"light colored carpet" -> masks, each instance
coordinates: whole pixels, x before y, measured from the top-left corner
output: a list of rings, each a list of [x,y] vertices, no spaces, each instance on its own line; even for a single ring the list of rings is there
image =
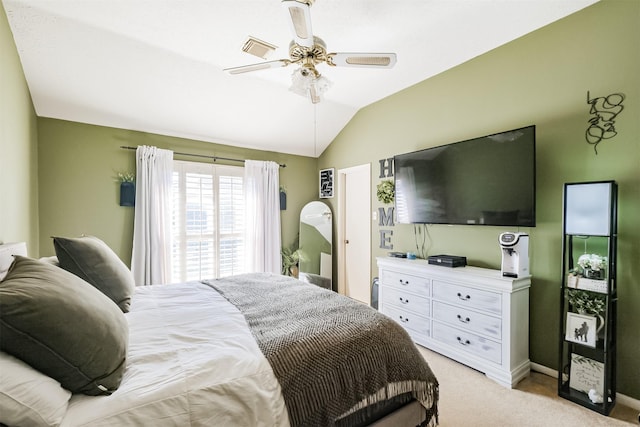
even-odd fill
[[[481,373],[422,347],[417,346],[431,367],[440,384],[439,419],[441,427],[456,427],[460,426],[487,427],[515,426],[522,427],[560,426],[564,427],[617,426],[638,426],[638,411],[617,403],[610,416],[604,416],[576,404],[557,395],[557,379],[534,371],[513,389],[509,389],[498,384]]]

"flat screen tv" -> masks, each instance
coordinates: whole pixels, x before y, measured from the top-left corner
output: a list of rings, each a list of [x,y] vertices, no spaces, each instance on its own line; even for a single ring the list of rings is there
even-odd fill
[[[394,161],[395,203],[396,216],[399,223],[449,224],[530,227],[536,226],[535,211],[535,125],[395,156]]]

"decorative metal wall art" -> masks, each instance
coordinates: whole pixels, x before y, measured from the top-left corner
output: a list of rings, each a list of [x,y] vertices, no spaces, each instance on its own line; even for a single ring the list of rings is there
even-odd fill
[[[589,124],[585,134],[587,143],[593,145],[596,156],[598,154],[597,146],[602,140],[614,138],[618,133],[615,128],[615,118],[621,113],[624,108],[622,104],[626,96],[621,93],[614,93],[604,97],[599,97],[591,98],[588,90],[587,95],[587,103],[590,104],[590,113],[592,117],[588,120]]]

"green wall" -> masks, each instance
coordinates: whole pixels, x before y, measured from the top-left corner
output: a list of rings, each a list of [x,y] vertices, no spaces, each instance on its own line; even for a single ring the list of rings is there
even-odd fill
[[[368,163],[372,166],[372,209],[385,206],[375,198],[375,187],[379,182],[379,160],[398,154],[534,124],[537,128],[537,227],[520,230],[531,234],[530,250],[533,281],[530,296],[530,358],[534,362],[557,370],[561,267],[562,195],[563,183],[614,179],[619,185],[618,287],[619,291],[618,336],[618,391],[640,400],[640,337],[638,333],[640,294],[640,28],[640,2],[633,0],[604,0],[575,14],[362,109],[322,155],[319,168],[334,167],[338,169]],[[517,231],[496,227],[431,225],[427,227],[429,254],[446,253],[467,256],[469,264],[499,269],[502,260],[497,238],[502,231]],[[600,143],[597,156],[584,138],[590,116],[586,91],[593,97],[619,92],[625,93],[624,110],[616,120],[617,137]],[[387,250],[379,248],[379,229],[393,229],[393,251],[415,250],[414,227],[409,225],[382,227],[372,221],[372,276],[378,276],[374,257],[386,255]]]
[[[29,254],[38,254],[38,238],[37,139],[36,116],[13,38],[9,28],[4,8],[0,2],[0,88],[0,183],[0,242],[26,241]]]
[[[317,159],[306,157],[231,147],[222,145],[146,133],[44,118],[38,118],[38,155],[40,159],[39,174],[40,202],[39,216],[40,222],[40,255],[45,256],[54,254],[51,236],[78,236],[82,234],[91,234],[102,238],[129,265],[131,257],[133,229],[133,208],[119,206],[119,184],[114,180],[117,172],[135,172],[135,151],[122,149],[121,146],[149,145],[184,153],[210,155],[232,158],[274,161],[287,166],[280,169],[280,183],[288,189],[287,209],[281,212],[283,246],[287,246],[295,239],[298,232],[299,214],[304,204],[316,198],[317,184]],[[193,157],[185,157],[176,154],[173,158],[185,160],[199,160]]]

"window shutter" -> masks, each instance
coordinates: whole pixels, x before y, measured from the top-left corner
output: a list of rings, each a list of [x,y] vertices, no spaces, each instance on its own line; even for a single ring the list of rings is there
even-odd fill
[[[174,164],[173,187],[174,204],[172,226],[173,248],[172,252],[173,282],[180,282],[215,278],[243,272],[244,243],[243,239],[244,221],[243,168],[181,161],[175,160]]]

